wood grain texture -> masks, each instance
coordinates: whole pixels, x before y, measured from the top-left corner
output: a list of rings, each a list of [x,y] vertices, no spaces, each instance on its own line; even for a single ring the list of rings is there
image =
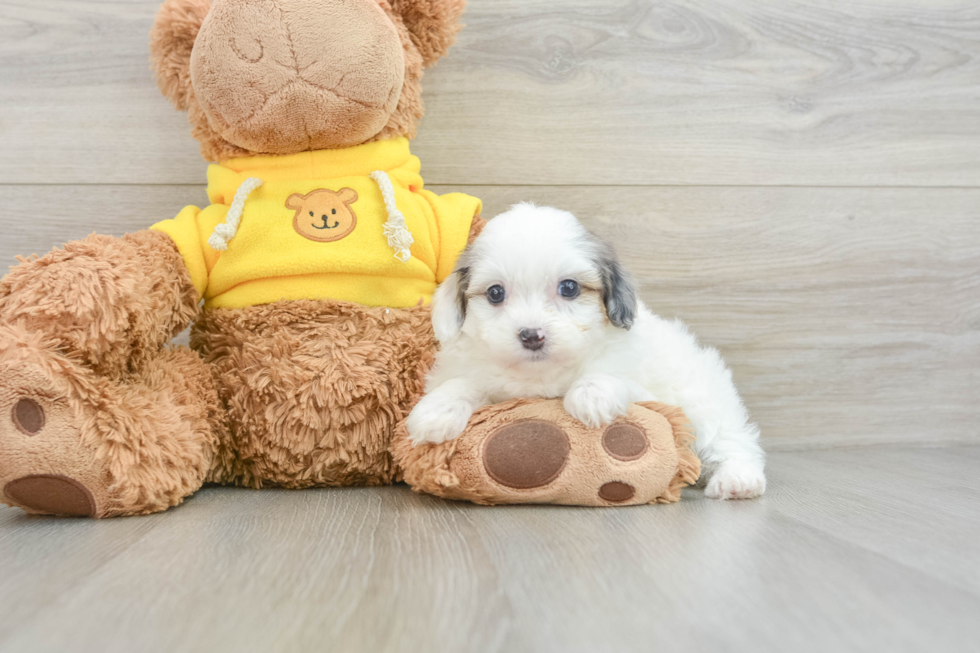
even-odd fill
[[[971,0],[830,0],[747,3],[736,0],[471,0],[460,42],[424,80],[427,115],[414,146],[431,189],[478,194],[490,216],[523,199],[567,208],[616,245],[652,309],[682,319],[726,356],[769,449],[769,494],[756,502],[718,503],[691,489],[679,505],[603,510],[542,507],[483,508],[414,495],[405,487],[301,491],[207,489],[167,514],[102,522],[27,517],[15,509],[0,507],[0,651],[431,651],[752,651],[969,650],[980,637],[978,446],[949,446],[980,439],[980,42],[980,5]],[[147,35],[159,0],[0,0],[0,265],[95,231],[120,235],[173,216],[185,203],[204,204],[204,167],[186,121],[159,95],[148,68]],[[948,443],[931,449],[886,442]]]
[[[957,552],[976,548],[976,531],[973,526],[980,518],[980,490],[968,470],[980,448],[963,446],[936,449],[880,448],[850,450],[846,455],[827,451],[812,451],[802,455],[776,455],[770,467],[770,478],[781,512],[848,543],[854,544],[973,593],[980,587],[980,556],[961,557]],[[792,489],[803,487],[826,496],[826,500],[808,500]]]
[[[539,187],[452,187],[484,198],[487,216],[503,211],[514,202],[526,200],[568,208],[614,244],[639,283],[641,296],[658,314],[684,319],[706,343],[719,347],[734,370],[737,383],[771,448],[826,446],[891,441],[959,441],[980,439],[980,274],[980,189],[950,191],[946,189]],[[68,186],[60,191],[75,200],[70,212],[48,206],[43,221],[33,217],[8,225],[0,252],[0,263],[12,263],[14,253],[45,253],[52,245],[96,231],[120,235],[175,214],[185,204],[206,201],[201,186]],[[34,216],[47,202],[49,186],[0,187],[0,202],[11,215]],[[438,193],[451,187],[433,186]]]
[[[415,148],[426,163],[429,183],[473,184],[864,185],[974,186],[980,184],[980,37],[980,5],[971,0],[791,0],[775,3],[747,3],[736,0],[657,2],[653,0],[472,0],[457,47],[424,78],[428,112]],[[198,183],[198,153],[185,119],[160,98],[148,68],[147,36],[158,0],[5,0],[0,9],[0,179],[20,183]]]
[[[291,491],[208,489],[174,510],[154,516],[101,522],[27,517],[14,509],[0,508],[0,651],[208,651],[296,650],[478,652],[577,651],[914,651],[969,650],[979,635],[980,587],[974,544],[980,536],[979,483],[973,471],[978,448],[879,447],[814,453],[786,452],[770,456],[770,493],[756,502],[716,502],[691,489],[679,504],[617,509],[580,509],[556,507],[482,507],[415,495],[405,487]]]

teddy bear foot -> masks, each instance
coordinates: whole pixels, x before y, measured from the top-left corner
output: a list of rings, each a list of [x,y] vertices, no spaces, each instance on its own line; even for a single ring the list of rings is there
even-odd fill
[[[483,408],[475,413],[466,431],[457,439],[440,444],[411,447],[403,424],[396,436],[393,451],[404,478],[417,491],[431,493],[445,498],[467,500],[483,504],[544,503],[593,506],[617,506],[678,501],[682,487],[696,482],[701,464],[690,448],[691,438],[682,410],[653,402],[631,405],[629,413],[609,425],[595,429],[588,428],[563,411],[561,400],[515,400]]]
[[[223,430],[221,409],[209,368],[187,348],[164,349],[145,360],[140,368],[119,379],[105,377],[59,352],[58,343],[9,325],[0,325],[0,501],[30,513],[100,518],[158,512],[181,502],[202,485],[213,464]]]
[[[22,508],[28,513],[96,517],[107,502],[109,475],[97,458],[95,449],[82,443],[81,420],[71,407],[65,394],[60,392],[54,379],[39,366],[27,364],[13,365],[0,365],[0,492],[5,503]]]

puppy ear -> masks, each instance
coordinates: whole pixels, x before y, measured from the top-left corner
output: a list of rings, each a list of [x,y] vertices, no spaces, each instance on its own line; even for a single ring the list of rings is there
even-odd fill
[[[150,45],[151,63],[159,87],[164,96],[179,110],[187,110],[191,92],[190,69],[190,61],[192,49],[199,30],[210,8],[210,0],[166,0],[160,8],[150,33]]]
[[[462,26],[459,21],[466,4],[465,0],[389,0],[390,6],[402,19],[409,31],[412,41],[422,56],[424,66],[429,67],[448,51],[449,47],[454,43],[456,35]]]
[[[629,330],[633,324],[638,308],[638,304],[633,282],[630,276],[620,264],[612,246],[593,235],[597,246],[596,263],[601,275],[602,285],[602,297],[608,318],[614,326]]]
[[[459,336],[465,319],[467,304],[467,294],[469,282],[469,267],[458,267],[455,271],[439,286],[433,296],[432,313],[432,321],[436,339],[441,343],[450,341]]]

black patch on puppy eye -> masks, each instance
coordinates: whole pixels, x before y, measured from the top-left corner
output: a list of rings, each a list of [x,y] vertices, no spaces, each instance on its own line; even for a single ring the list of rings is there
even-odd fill
[[[590,233],[596,249],[595,263],[601,275],[602,289],[602,298],[608,318],[614,326],[628,330],[633,325],[638,308],[638,304],[633,282],[630,276],[621,265],[612,246],[608,243]]]
[[[466,314],[467,302],[467,295],[470,277],[470,268],[467,266],[457,268],[455,274],[457,275],[456,294],[457,311],[460,325],[464,323]]]

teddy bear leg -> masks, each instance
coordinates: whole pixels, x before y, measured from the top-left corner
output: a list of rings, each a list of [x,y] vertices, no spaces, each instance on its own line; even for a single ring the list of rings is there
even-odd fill
[[[403,423],[399,428],[393,449],[404,479],[418,491],[485,504],[532,503],[601,506],[672,502],[679,500],[681,489],[697,480],[701,465],[690,447],[692,439],[682,410],[651,401],[632,405],[628,414],[601,428],[588,428],[564,412],[561,400],[533,400],[515,400],[483,408],[474,414],[465,432],[456,439],[436,445],[428,444],[412,447]]]
[[[223,428],[221,410],[209,371],[197,355],[185,348],[161,350],[137,371],[119,379],[101,376],[51,347],[42,337],[4,325],[0,329],[0,502],[24,509],[27,513],[103,517],[156,512],[177,504],[201,486],[211,468]]]

